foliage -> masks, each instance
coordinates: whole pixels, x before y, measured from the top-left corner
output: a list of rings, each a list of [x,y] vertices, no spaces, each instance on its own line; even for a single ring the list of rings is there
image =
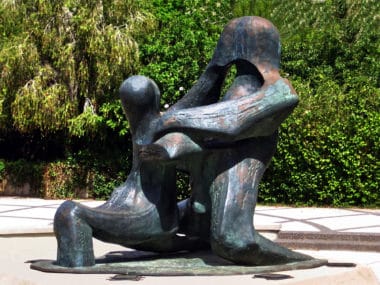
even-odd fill
[[[15,161],[3,162],[4,167],[2,171],[4,176],[8,179],[11,184],[15,186],[22,186],[28,182],[33,193],[30,194],[37,196],[40,196],[39,190],[41,189],[42,178],[43,168],[42,164],[34,163],[23,159]]]
[[[2,160],[0,160],[0,181],[3,177],[3,175],[5,168],[5,162]]]
[[[128,126],[117,97],[117,91],[123,79],[136,72],[140,65],[138,45],[135,39],[138,35],[147,33],[156,27],[154,19],[141,1],[127,0],[86,1],[82,0],[34,1],[1,1],[0,6],[0,149],[0,157],[7,159],[4,172],[15,178],[25,180],[34,178],[15,170],[12,162],[25,169],[30,165],[44,165],[44,177],[37,171],[39,183],[36,187],[44,195],[52,197],[73,197],[79,195],[80,183],[93,197],[109,195],[111,186],[101,184],[117,183],[114,173],[129,173],[125,167],[129,164],[120,165],[118,158],[126,159],[130,152],[127,134]],[[87,161],[81,159],[79,152],[84,149],[88,149],[92,152]],[[100,163],[94,165],[95,161],[108,161],[115,166],[106,171]],[[111,156],[105,157],[107,147],[113,151]],[[50,189],[45,189],[45,183],[50,183]],[[78,157],[75,163],[71,159],[74,155]],[[81,176],[89,177],[85,182]],[[89,160],[93,166],[87,165]]]
[[[379,205],[379,141],[380,129],[378,124],[380,117],[377,106],[368,100],[379,96],[379,90],[363,87],[361,92],[368,92],[372,96],[359,98],[355,90],[343,95],[340,86],[335,86],[330,89],[321,91],[318,95],[318,99],[311,97],[306,97],[290,119],[282,126],[278,151],[274,159],[272,166],[266,174],[262,187],[261,198],[267,202],[295,204],[345,206],[362,205]]]
[[[187,199],[191,190],[191,185],[190,178],[188,174],[181,171],[177,171],[176,176],[176,186],[178,190],[177,193],[177,200],[180,201]]]
[[[312,1],[312,3],[296,1],[287,1],[275,8],[272,13],[273,21],[277,23],[283,35],[283,74],[291,74],[291,79],[301,98],[301,103],[292,116],[285,123],[282,128],[278,152],[271,167],[265,176],[261,192],[261,200],[268,202],[295,204],[347,206],[352,205],[380,205],[379,156],[380,119],[379,86],[380,73],[379,52],[379,19],[378,13],[380,6],[379,1]]]
[[[0,5],[0,12],[3,19],[0,32],[5,37],[1,40],[0,67],[2,74],[0,82],[1,122],[0,130],[15,128],[22,133],[37,131],[46,134],[64,130],[70,136],[82,136],[103,131],[98,125],[107,121],[106,113],[101,112],[102,106],[116,100],[116,91],[122,80],[129,75],[136,72],[139,65],[138,46],[133,36],[150,31],[155,26],[152,16],[139,7],[138,1],[111,0],[92,2],[81,0],[59,0],[57,1],[3,1]]]
[[[158,29],[142,39],[140,47],[141,53],[142,66],[140,73],[150,77],[156,81],[162,91],[161,102],[162,106],[173,104],[189,90],[196,81],[210,60],[218,38],[223,27],[232,17],[228,1],[208,0],[185,1],[169,0],[152,0],[152,12],[156,17],[158,25]]]
[[[231,4],[232,12],[234,17],[240,17],[249,15],[253,15],[258,16],[269,19],[271,17],[271,13],[276,4],[273,0],[272,1],[264,0],[230,0]]]
[[[124,181],[125,181],[129,172],[130,164],[130,159],[127,155],[131,152],[123,150],[124,152],[114,148],[110,144],[110,148],[101,154],[95,154],[86,150],[81,150],[71,155],[67,161],[74,165],[79,165],[81,169],[87,173],[87,179],[88,191],[93,198],[100,199],[104,199],[108,198],[114,188],[120,185]]]
[[[228,1],[206,0],[185,1],[169,0],[135,1],[108,0],[91,2],[83,0],[34,1],[1,1],[0,6],[0,156],[0,177],[11,172],[16,174],[20,183],[26,179],[38,179],[45,182],[35,184],[43,195],[57,197],[82,195],[77,187],[82,186],[94,197],[106,198],[115,186],[126,178],[129,169],[131,146],[128,125],[116,96],[117,90],[122,80],[135,72],[154,78],[162,91],[161,106],[174,104],[195,82],[209,61],[222,28],[231,18],[252,14],[268,18],[279,28],[282,41],[282,74],[291,80],[301,99],[299,106],[281,127],[278,151],[260,186],[259,198],[262,202],[315,205],[358,206],[380,205],[379,160],[379,82],[380,78],[379,43],[380,1],[318,0],[299,1],[295,0],[232,0]],[[187,197],[189,178],[180,173],[177,183],[180,198]]]
[[[97,165],[97,167],[87,161],[82,159],[84,158],[78,153],[76,158],[70,158],[64,161],[58,161],[47,164],[45,169],[44,180],[44,196],[51,198],[86,198],[105,199],[109,196],[113,189],[126,179],[125,174],[128,172],[116,171],[119,169],[124,169],[121,165],[115,165],[109,169],[105,169],[103,165]]]
[[[32,191],[31,195],[49,198],[84,198],[105,199],[109,196],[113,189],[124,181],[128,173],[129,165],[128,158],[117,153],[108,152],[101,156],[85,151],[80,151],[68,157],[64,160],[57,160],[50,162],[43,162],[29,161],[22,159],[9,161],[5,160],[0,160],[0,180],[6,178],[9,184],[17,187],[29,183],[31,187]]]

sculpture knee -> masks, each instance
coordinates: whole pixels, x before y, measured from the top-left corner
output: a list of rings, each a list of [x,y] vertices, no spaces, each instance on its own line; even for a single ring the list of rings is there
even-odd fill
[[[57,261],[59,265],[68,267],[89,266],[94,265],[95,261],[93,252],[92,235],[92,228],[87,223],[79,214],[79,207],[75,202],[69,201],[65,201],[58,209],[54,218],[54,230],[58,244]]]
[[[90,226],[85,219],[85,218],[80,215],[80,206],[76,203],[72,201],[66,201],[58,208],[54,218],[54,231],[57,237],[63,235],[70,238],[71,240],[82,239],[83,236],[92,236],[92,230]]]
[[[69,223],[73,220],[76,214],[75,213],[76,206],[75,202],[71,201],[68,200],[61,204],[59,208],[58,208],[54,217],[54,229],[55,231],[57,227],[61,227],[68,224]]]

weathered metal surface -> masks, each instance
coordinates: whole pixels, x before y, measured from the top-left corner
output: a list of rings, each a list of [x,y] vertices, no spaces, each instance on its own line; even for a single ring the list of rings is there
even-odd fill
[[[217,257],[210,252],[199,252],[195,253],[186,253],[161,256],[144,254],[140,258],[138,254],[133,254],[128,261],[121,261],[112,257],[104,258],[98,261],[95,266],[70,268],[57,265],[53,261],[49,260],[38,261],[31,264],[32,269],[48,272],[65,273],[90,274],[120,274],[133,277],[140,276],[197,276],[220,275],[233,275],[254,274],[314,268],[328,264],[326,260],[315,259],[306,261],[295,262],[279,265],[257,266],[239,266],[225,260]],[[128,252],[124,258],[128,259]]]
[[[165,113],[161,114],[159,108],[159,91],[157,85],[150,79],[143,76],[134,76],[124,81],[120,88],[120,98],[131,129],[133,148],[133,163],[131,171],[125,183],[114,190],[109,200],[103,205],[94,209],[67,200],[56,212],[54,227],[58,243],[57,268],[66,268],[88,267],[85,272],[96,270],[91,237],[137,249],[159,252],[194,251],[210,248],[217,257],[235,264],[265,266],[269,272],[284,267],[272,267],[276,264],[321,264],[309,256],[294,252],[259,235],[253,227],[253,218],[258,192],[258,185],[274,153],[277,143],[277,128],[298,104],[298,98],[290,83],[279,75],[280,45],[278,31],[269,21],[258,17],[244,17],[230,21],[222,32],[213,57],[198,81],[188,93]],[[177,169],[187,171],[191,178],[191,195],[189,199],[176,204],[175,174]],[[236,77],[225,94],[220,94],[226,74],[232,65],[236,66]],[[203,269],[194,264],[187,266],[189,270],[203,275]],[[236,272],[233,266],[244,272],[243,267],[228,265],[232,272]],[[207,267],[207,275],[219,270]],[[153,269],[159,274],[159,269]]]

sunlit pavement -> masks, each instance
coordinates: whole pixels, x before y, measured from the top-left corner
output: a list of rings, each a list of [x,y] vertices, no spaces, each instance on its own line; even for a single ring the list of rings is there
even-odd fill
[[[370,267],[380,281],[380,210],[364,209],[305,208],[258,206],[254,218],[255,228],[278,232],[278,242],[301,251],[318,258],[324,258],[330,261],[349,262],[364,266]],[[0,197],[0,284],[78,284],[82,283],[95,284],[106,284],[117,281],[109,281],[110,276],[104,275],[85,275],[45,273],[29,269],[29,264],[25,261],[40,259],[55,259],[56,251],[56,243],[53,233],[53,218],[56,210],[63,200],[47,200],[30,198]],[[252,279],[252,276],[242,276],[184,277],[147,277],[139,282],[145,284],[161,282],[164,284],[193,282],[196,277],[196,284],[231,284],[237,282],[241,284],[274,284],[270,281]],[[275,284],[304,284],[293,282],[305,278],[312,273],[318,276],[329,276],[331,270],[341,270],[342,276],[349,277],[349,273],[345,273],[346,268],[335,269],[327,268],[321,268],[317,270],[291,271],[295,278],[292,283],[288,280],[278,281]],[[99,256],[114,250],[122,250],[122,247],[95,241],[95,254]],[[91,207],[100,205],[104,201],[93,201],[83,200],[79,201]],[[368,272],[362,272],[361,275],[368,275]]]

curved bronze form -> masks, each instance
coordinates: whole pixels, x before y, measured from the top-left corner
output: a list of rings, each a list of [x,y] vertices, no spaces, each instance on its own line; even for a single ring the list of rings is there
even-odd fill
[[[258,192],[258,185],[275,151],[277,142],[277,129],[298,103],[298,98],[290,83],[279,75],[280,45],[278,30],[268,21],[258,17],[243,17],[231,21],[223,30],[211,61],[193,88],[164,114],[159,113],[159,90],[153,81],[143,76],[133,76],[122,83],[120,90],[120,96],[131,130],[133,145],[133,166],[126,182],[112,193],[111,198],[103,205],[94,210],[68,200],[57,211],[54,224],[58,245],[57,264],[68,267],[91,266],[95,263],[92,248],[92,237],[138,249],[162,252],[211,248],[215,254],[238,264],[255,265],[278,264],[313,259],[308,256],[297,253],[269,241],[256,232],[253,225],[253,218]],[[189,172],[192,182],[191,198],[176,204],[175,174],[177,168]],[[232,65],[236,65],[237,75],[226,94],[221,97],[221,89],[228,71]]]

